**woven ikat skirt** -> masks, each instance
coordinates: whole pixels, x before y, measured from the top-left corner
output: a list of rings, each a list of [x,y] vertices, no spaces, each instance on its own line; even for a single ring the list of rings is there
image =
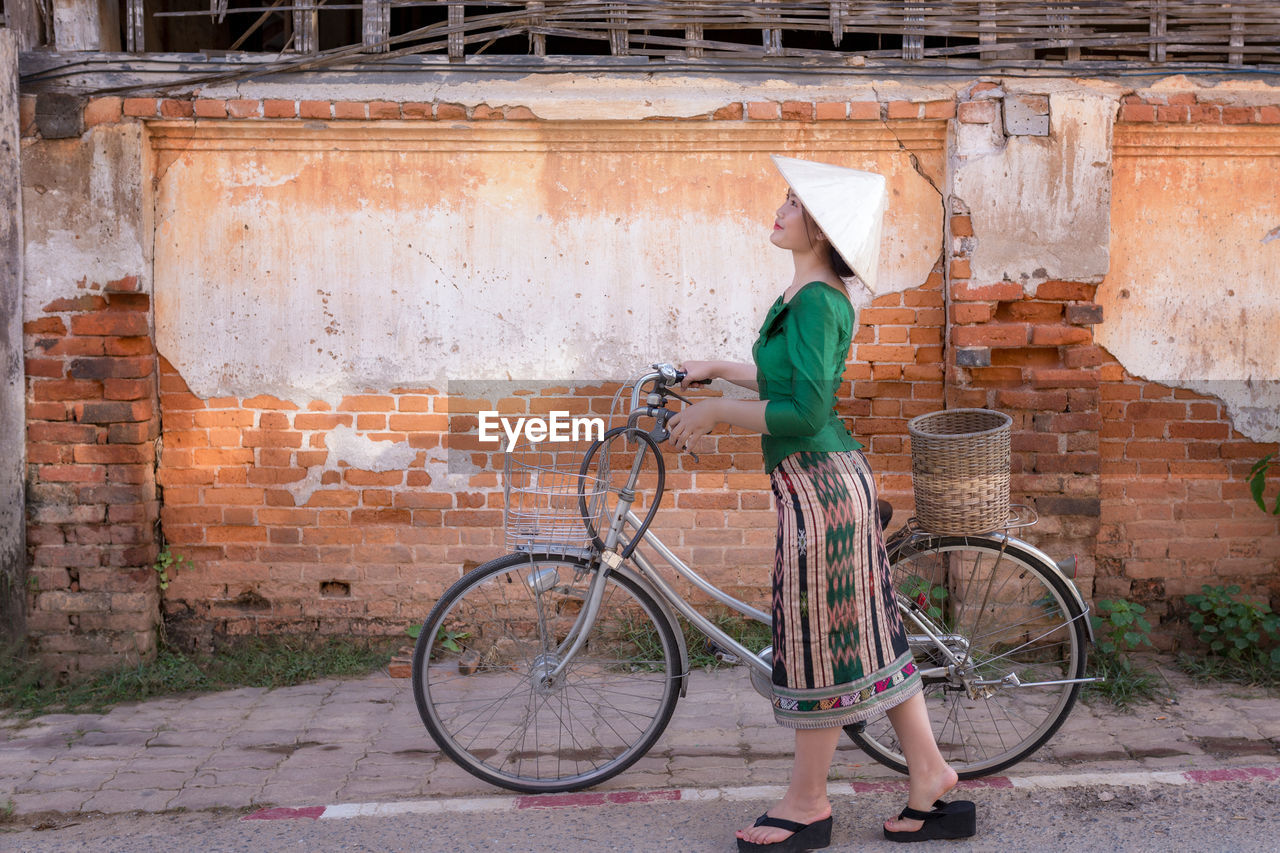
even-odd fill
[[[778,534],[772,585],[773,649],[773,704],[776,721],[782,726],[800,729],[835,727],[876,717],[920,691],[921,684],[894,599],[877,506],[876,488],[867,460],[861,451],[799,452],[789,455],[770,473],[778,514]]]

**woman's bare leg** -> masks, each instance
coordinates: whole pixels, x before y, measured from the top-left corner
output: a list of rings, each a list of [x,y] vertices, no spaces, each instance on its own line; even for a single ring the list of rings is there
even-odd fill
[[[887,716],[895,731],[908,767],[910,784],[908,803],[910,807],[924,811],[931,811],[934,802],[956,785],[958,776],[942,757],[932,731],[923,694],[918,692],[911,698],[888,711]],[[891,831],[914,831],[922,827],[922,821],[891,818],[884,823],[885,827]]]
[[[795,730],[796,748],[790,785],[782,800],[768,811],[771,816],[806,824],[826,818],[832,813],[827,794],[827,782],[830,768],[841,731],[840,727],[820,729]],[[786,839],[793,833],[773,827],[749,827],[738,832],[736,837],[758,844],[772,844]]]

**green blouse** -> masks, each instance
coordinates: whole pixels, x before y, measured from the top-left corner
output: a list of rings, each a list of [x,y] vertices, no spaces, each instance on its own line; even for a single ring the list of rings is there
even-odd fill
[[[849,300],[836,289],[818,280],[805,284],[787,303],[779,297],[767,314],[751,353],[756,365],[760,399],[766,400],[765,420],[769,433],[761,438],[766,472],[772,471],[786,456],[798,451],[838,451],[859,449],[863,446],[852,437],[833,409],[851,343],[854,312]]]

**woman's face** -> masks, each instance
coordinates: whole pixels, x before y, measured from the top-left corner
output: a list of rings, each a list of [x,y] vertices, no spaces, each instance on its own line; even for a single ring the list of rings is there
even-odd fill
[[[780,248],[791,250],[805,251],[813,249],[816,235],[810,232],[817,230],[811,227],[803,207],[794,193],[789,190],[783,204],[776,210],[774,226],[770,239],[772,243]]]

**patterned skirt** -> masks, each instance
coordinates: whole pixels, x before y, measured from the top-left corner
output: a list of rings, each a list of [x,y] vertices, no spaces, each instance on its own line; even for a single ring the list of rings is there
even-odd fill
[[[876,717],[921,690],[921,680],[913,661],[902,620],[896,608],[877,505],[876,488],[867,460],[861,451],[799,452],[787,456],[770,474],[778,512],[778,538],[772,582],[773,650],[773,702],[775,717],[780,726],[801,729],[836,727]]]

